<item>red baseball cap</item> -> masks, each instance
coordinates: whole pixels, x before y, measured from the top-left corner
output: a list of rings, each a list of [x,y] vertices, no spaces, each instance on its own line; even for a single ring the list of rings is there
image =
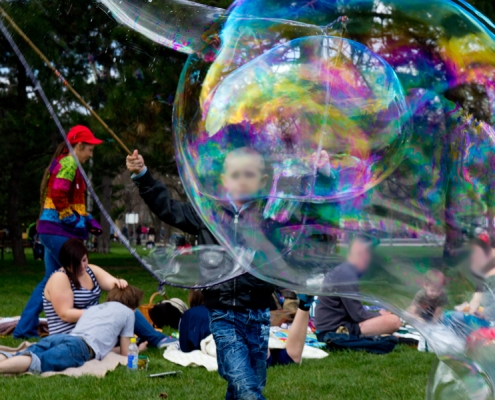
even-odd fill
[[[79,143],[87,143],[93,145],[99,145],[104,141],[97,139],[94,135],[90,130],[90,129],[85,126],[81,125],[77,125],[72,127],[67,134],[68,141],[72,145]]]

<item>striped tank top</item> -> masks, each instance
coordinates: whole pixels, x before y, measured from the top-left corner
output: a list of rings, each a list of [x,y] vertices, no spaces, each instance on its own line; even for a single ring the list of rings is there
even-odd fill
[[[101,293],[101,289],[92,270],[87,266],[86,271],[92,279],[94,286],[91,290],[86,289],[82,287],[80,289],[76,289],[75,285],[71,282],[71,286],[74,296],[74,308],[83,310],[98,304]],[[57,334],[69,334],[77,324],[63,321],[58,315],[54,309],[52,303],[45,298],[43,293],[43,305],[47,320],[49,333],[50,335]],[[66,273],[63,269],[59,271]]]

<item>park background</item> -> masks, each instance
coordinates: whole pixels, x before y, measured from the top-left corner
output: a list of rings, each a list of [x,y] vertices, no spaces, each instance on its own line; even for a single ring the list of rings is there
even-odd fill
[[[152,172],[171,188],[173,197],[187,201],[178,176],[173,147],[172,109],[175,92],[186,56],[157,44],[118,24],[94,2],[46,0],[28,1],[12,0],[1,3],[18,24],[80,94],[130,148],[139,148]],[[43,173],[61,136],[19,61],[3,36],[0,42],[0,153],[3,168],[0,176],[0,230],[8,230],[8,252],[0,263],[0,316],[18,315],[44,271],[42,263],[33,261],[32,251],[24,246],[23,233],[39,216],[39,187]],[[270,399],[419,399],[423,398],[428,374],[435,357],[403,346],[388,356],[379,357],[358,353],[331,354],[327,359],[305,362],[303,366],[270,369],[266,394]],[[221,398],[226,385],[217,374],[200,369],[184,369],[182,377],[151,381],[142,374],[130,376],[123,367],[104,379],[82,378],[77,380],[60,377],[45,379],[26,377],[1,380],[0,399],[67,398],[92,398],[151,399],[163,392],[176,399],[201,398]],[[171,233],[170,228],[161,224],[140,201],[125,169],[125,156],[104,130],[74,99],[60,81],[19,37],[13,37],[32,67],[66,130],[77,123],[89,126],[106,143],[96,148],[93,161],[86,169],[104,206],[115,220],[123,224],[125,213],[138,212],[141,222],[160,232],[164,226],[166,242]],[[100,215],[98,207],[92,206],[93,215],[100,220],[105,233],[98,242],[97,254],[92,254],[91,261],[143,288],[149,297],[156,289],[156,283],[118,243],[111,243],[109,225]],[[161,358],[160,352],[151,350],[151,372],[179,369]],[[492,0],[469,1],[493,21],[495,17],[495,5]],[[186,290],[167,288],[168,296],[186,298]],[[230,4],[228,0],[200,2],[225,9]],[[12,339],[0,339],[1,344],[14,345],[19,342]],[[422,252],[414,251],[418,258]]]

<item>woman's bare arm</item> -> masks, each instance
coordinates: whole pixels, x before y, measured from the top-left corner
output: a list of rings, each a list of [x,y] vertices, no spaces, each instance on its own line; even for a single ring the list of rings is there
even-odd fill
[[[293,322],[290,328],[287,340],[286,349],[287,353],[290,357],[295,363],[300,363],[302,359],[302,354],[306,339],[308,325],[309,319],[309,311],[304,311],[298,308]]]
[[[101,268],[95,265],[90,264],[89,267],[93,272],[101,289],[108,292],[116,286],[122,289],[128,286],[128,284],[126,280],[116,278]]]
[[[49,279],[45,288],[45,296],[52,304],[55,311],[62,321],[70,323],[76,323],[83,314],[84,310],[74,309],[74,296],[69,279],[65,273],[60,272],[58,273],[54,273]]]

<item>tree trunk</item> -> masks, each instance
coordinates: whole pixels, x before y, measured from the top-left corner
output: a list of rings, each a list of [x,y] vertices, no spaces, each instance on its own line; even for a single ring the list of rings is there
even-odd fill
[[[447,141],[446,146],[447,152],[445,162],[446,167],[445,174],[446,183],[445,194],[445,211],[444,215],[445,221],[445,232],[446,236],[445,240],[443,258],[451,258],[459,254],[463,244],[463,240],[462,225],[458,215],[460,207],[459,192],[462,188],[463,181],[462,166],[462,162],[465,148],[465,135],[460,126],[450,126],[447,123]]]
[[[102,215],[100,219],[100,224],[102,228],[103,234],[98,238],[98,242],[97,251],[99,253],[110,253],[110,225],[103,215]],[[110,211],[112,204],[112,177],[105,175],[102,179],[102,195],[100,198],[102,205],[105,210]]]
[[[463,242],[463,235],[455,214],[454,195],[452,187],[454,183],[449,181],[446,193],[445,210],[445,241],[443,255],[444,258],[450,258],[456,256],[462,248]]]
[[[155,231],[155,243],[159,243],[160,241],[160,232],[162,224],[162,222],[150,209],[150,214],[152,222],[152,225]]]
[[[24,164],[23,157],[17,157],[13,164],[9,184],[8,200],[7,219],[7,224],[9,231],[9,235],[12,242],[12,248],[14,265],[19,266],[26,266],[26,258],[24,252],[22,236],[22,228],[18,213],[20,188],[22,174],[23,176]]]
[[[19,199],[21,180],[25,166],[24,147],[20,140],[16,149],[16,156],[13,161],[8,186],[7,226],[9,230],[9,234],[12,244],[12,248],[14,265],[18,266],[22,266],[26,265],[26,258],[24,252],[22,236],[22,228],[19,216]],[[26,88],[27,82],[26,71],[22,64],[18,61],[17,78],[18,82],[17,91],[17,98],[19,110],[26,110],[27,94]]]

